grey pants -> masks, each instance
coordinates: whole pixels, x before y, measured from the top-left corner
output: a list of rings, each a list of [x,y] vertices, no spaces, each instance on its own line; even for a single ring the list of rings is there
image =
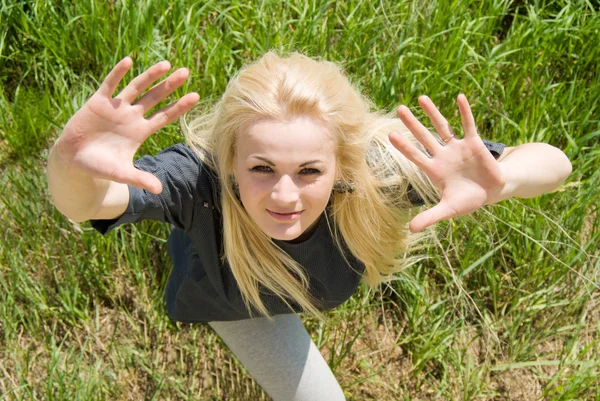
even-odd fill
[[[273,321],[263,318],[226,322],[210,322],[209,324],[228,346],[257,382],[274,401],[345,401],[343,392],[336,379],[297,315],[276,315]]]

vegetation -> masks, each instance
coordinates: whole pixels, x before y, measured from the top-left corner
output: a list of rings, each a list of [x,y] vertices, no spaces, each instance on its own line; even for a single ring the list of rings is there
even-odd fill
[[[267,398],[207,325],[184,325],[168,320],[162,298],[171,265],[165,245],[169,227],[152,222],[123,227],[102,238],[89,225],[72,223],[51,206],[44,168],[49,149],[70,116],[83,104],[118,60],[129,54],[135,61],[128,80],[160,59],[191,69],[191,77],[177,95],[196,90],[206,104],[219,98],[233,73],[268,50],[297,51],[342,63],[350,77],[379,108],[392,111],[399,104],[407,104],[422,118],[416,97],[427,93],[456,128],[461,126],[454,98],[461,92],[468,96],[482,137],[513,145],[534,141],[547,142],[564,150],[575,165],[573,173],[561,190],[532,200],[516,199],[486,208],[471,217],[438,224],[435,239],[425,244],[422,261],[379,292],[361,288],[347,304],[332,312],[326,325],[306,316],[305,323],[351,400],[600,400],[600,264],[599,257],[600,75],[600,15],[597,2],[556,0],[506,1],[335,0],[277,1],[206,0],[202,1],[0,0],[0,275],[0,400],[239,400]],[[174,123],[147,141],[139,154],[154,153],[184,138]]]

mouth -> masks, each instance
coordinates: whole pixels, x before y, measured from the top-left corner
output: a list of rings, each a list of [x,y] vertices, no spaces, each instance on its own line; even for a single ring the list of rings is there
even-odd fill
[[[290,221],[299,218],[299,217],[303,211],[278,212],[272,211],[268,209],[266,209],[267,211],[274,219],[282,221]]]

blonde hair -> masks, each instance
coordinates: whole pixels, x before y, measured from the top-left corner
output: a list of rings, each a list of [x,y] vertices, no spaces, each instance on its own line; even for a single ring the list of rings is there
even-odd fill
[[[365,281],[373,287],[406,266],[405,253],[410,250],[412,239],[407,228],[413,207],[407,196],[409,185],[427,202],[440,196],[423,173],[390,144],[387,136],[390,131],[399,132],[420,146],[399,119],[372,112],[370,103],[349,81],[337,64],[310,58],[295,52],[285,59],[270,51],[253,64],[245,66],[229,83],[221,99],[211,110],[196,117],[183,126],[188,144],[210,168],[216,172],[221,182],[221,209],[223,216],[224,254],[241,291],[245,304],[252,315],[252,307],[261,315],[268,316],[268,311],[260,297],[261,288],[271,291],[290,307],[290,301],[296,303],[304,310],[323,318],[316,301],[309,293],[308,280],[302,268],[255,224],[237,198],[231,186],[237,136],[244,133],[251,124],[266,119],[285,121],[298,116],[308,116],[324,124],[337,138],[337,172],[340,179],[354,184],[354,193],[333,193],[330,204],[333,223],[329,222],[329,228],[338,247],[342,250],[346,248],[365,265]]]

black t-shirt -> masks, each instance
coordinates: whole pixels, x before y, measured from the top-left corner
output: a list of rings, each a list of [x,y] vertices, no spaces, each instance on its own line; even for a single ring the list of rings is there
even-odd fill
[[[246,319],[251,316],[244,303],[238,286],[227,261],[222,262],[223,246],[222,222],[219,208],[220,184],[215,172],[205,166],[195,153],[186,144],[180,143],[166,149],[155,156],[145,156],[134,162],[135,167],[155,174],[163,185],[163,191],[157,195],[148,191],[129,186],[130,200],[126,211],[119,218],[111,220],[91,220],[92,227],[104,234],[122,224],[151,219],[170,223],[173,227],[166,246],[175,266],[167,284],[165,296],[169,316],[175,320],[185,322],[227,321]],[[275,240],[273,241],[305,269],[309,280],[311,294],[320,302],[319,309],[328,310],[339,306],[353,294],[360,282],[365,266],[345,249],[340,249],[335,245],[329,225],[334,223],[326,210],[321,216],[316,231],[306,240],[300,243],[291,243]],[[281,300],[272,294],[265,293],[260,296],[271,315],[300,312],[298,305],[291,301],[292,310]],[[483,141],[497,159],[504,148],[503,144]],[[253,316],[260,316],[254,311]]]

